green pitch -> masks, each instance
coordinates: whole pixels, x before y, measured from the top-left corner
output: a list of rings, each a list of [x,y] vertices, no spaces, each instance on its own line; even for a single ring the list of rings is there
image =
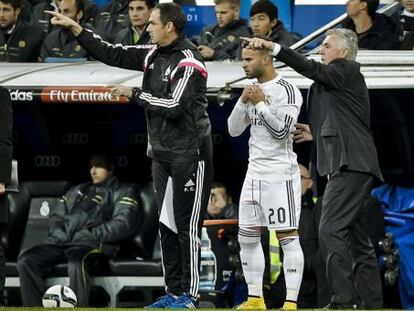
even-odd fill
[[[1,306],[0,311],[45,311],[48,309],[42,308],[34,308],[12,307],[2,307]],[[82,311],[118,311],[123,308],[76,308]],[[201,310],[205,311],[230,310],[232,309],[202,309]],[[64,311],[72,311],[75,309],[71,308],[55,308]],[[132,310],[130,311],[139,310],[143,310],[145,309],[137,308],[124,308],[127,311]],[[386,311],[397,310],[395,309],[380,309],[376,310],[368,310],[371,311]],[[318,310],[322,311],[326,311],[326,309],[304,309],[302,310],[310,311],[314,311]],[[156,310],[164,310],[162,309],[153,309]],[[345,311],[347,310],[343,310],[341,311]],[[274,309],[277,310],[279,309]]]

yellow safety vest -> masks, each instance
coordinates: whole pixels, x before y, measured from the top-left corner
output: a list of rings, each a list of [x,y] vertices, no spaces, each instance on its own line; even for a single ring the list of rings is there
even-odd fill
[[[282,266],[282,263],[280,257],[280,248],[279,241],[277,238],[275,230],[269,230],[269,243],[270,265],[270,283],[273,284],[275,283],[277,279],[280,274]]]

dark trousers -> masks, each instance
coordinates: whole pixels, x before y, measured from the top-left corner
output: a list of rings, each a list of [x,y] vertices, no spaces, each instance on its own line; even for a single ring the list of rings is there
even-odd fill
[[[173,209],[173,216],[177,229],[176,233],[160,221],[160,229],[162,256],[163,261],[165,282],[167,287],[167,292],[177,295],[184,293],[188,293],[197,298],[199,282],[199,270],[200,248],[199,240],[201,235],[201,229],[207,208],[213,175],[212,160],[204,160],[182,163],[169,163],[157,161],[153,161],[152,170],[155,189],[160,213],[164,203],[170,202],[169,208]],[[172,184],[172,193],[166,193],[167,183],[169,178],[171,178]],[[172,194],[172,205],[168,198]]]
[[[3,292],[5,283],[6,275],[6,256],[3,243],[3,239],[7,234],[7,227],[9,208],[7,197],[7,193],[0,195],[0,307],[3,303]]]
[[[17,264],[18,274],[19,272],[21,294],[23,305],[29,307],[42,306],[42,297],[47,288],[44,278],[46,273],[55,265],[59,263],[64,263],[68,262],[68,274],[70,281],[70,286],[76,294],[79,308],[88,306],[90,289],[89,276],[88,269],[92,259],[93,248],[84,246],[63,246],[48,244],[40,244],[29,249],[19,256]]]
[[[338,171],[331,174],[324,193],[320,229],[320,240],[322,253],[326,261],[326,270],[328,283],[331,293],[331,307],[347,308],[355,304],[365,308],[382,308],[382,292],[380,275],[374,248],[366,231],[366,215],[363,204],[373,185],[373,176],[364,173],[345,171]]]

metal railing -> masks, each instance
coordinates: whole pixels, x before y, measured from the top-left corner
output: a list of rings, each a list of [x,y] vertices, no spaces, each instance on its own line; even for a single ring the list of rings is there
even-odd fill
[[[347,18],[347,14],[344,13],[330,22],[310,34],[299,41],[290,46],[290,48],[295,50],[299,50],[318,38],[322,35],[327,31],[339,25]],[[232,99],[233,96],[230,92],[232,84],[239,82],[247,78],[245,77],[240,77],[240,78],[227,82],[224,87],[220,89],[217,93],[217,100],[221,105],[224,101]],[[376,12],[386,14],[390,12],[394,12],[400,5],[397,1],[385,5]],[[306,53],[309,54],[314,54],[319,50],[319,46]],[[276,65],[275,68],[280,68],[286,65]]]

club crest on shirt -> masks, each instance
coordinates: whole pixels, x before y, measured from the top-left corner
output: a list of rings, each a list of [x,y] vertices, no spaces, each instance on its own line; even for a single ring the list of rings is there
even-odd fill
[[[165,82],[168,82],[171,71],[171,69],[169,65],[165,72],[163,77],[163,81]]]

